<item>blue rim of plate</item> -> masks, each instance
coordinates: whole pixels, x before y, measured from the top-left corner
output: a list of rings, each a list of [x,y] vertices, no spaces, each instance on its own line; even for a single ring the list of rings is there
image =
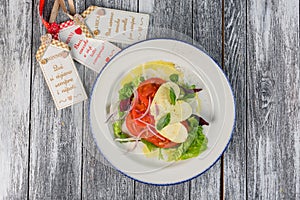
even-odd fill
[[[212,167],[216,164],[227,149],[232,139],[234,130],[235,130],[236,118],[236,104],[234,95],[232,89],[232,87],[226,75],[223,70],[215,60],[204,50],[203,50],[197,46],[196,46],[185,41],[176,39],[168,38],[151,38],[153,39],[148,39],[137,42],[128,46],[124,48],[113,56],[110,60],[110,61],[106,63],[104,67],[101,69],[94,82],[93,85],[90,95],[88,107],[88,118],[91,129],[91,133],[94,141],[98,149],[105,159],[105,160],[109,162],[113,168],[114,168],[119,172],[127,177],[131,178],[133,180],[137,181],[141,183],[157,186],[168,186],[180,184],[186,182],[187,182],[200,176],[206,172]],[[151,41],[154,40],[168,40],[185,43],[201,51],[206,55],[217,65],[224,76],[229,86],[231,94],[233,98],[234,110],[234,119],[231,134],[230,132],[230,137],[223,151],[222,152],[214,162],[206,169],[202,172],[197,175],[192,177],[185,180],[179,181],[178,182],[161,184],[147,182],[134,178],[123,172],[112,164],[106,157],[97,144],[90,117],[91,109],[91,102],[95,87],[96,84],[103,71],[114,58],[127,49],[138,44],[145,42]]]

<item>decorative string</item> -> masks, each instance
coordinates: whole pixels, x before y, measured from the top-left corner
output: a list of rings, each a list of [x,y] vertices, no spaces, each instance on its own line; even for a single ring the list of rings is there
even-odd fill
[[[66,7],[64,0],[55,0],[53,5],[49,22],[46,21],[43,16],[43,12],[45,4],[45,0],[40,0],[39,9],[39,14],[43,24],[45,27],[48,33],[49,33],[52,35],[54,39],[58,39],[58,35],[60,28],[58,24],[55,21],[58,14],[59,8],[61,7],[64,13],[71,19],[73,19],[73,17],[71,14],[75,14],[75,8],[73,0],[68,0],[70,11],[70,15]]]

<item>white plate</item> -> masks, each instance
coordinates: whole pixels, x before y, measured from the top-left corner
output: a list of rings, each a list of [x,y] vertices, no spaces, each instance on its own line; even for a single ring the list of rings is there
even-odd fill
[[[191,179],[207,171],[220,157],[225,150],[231,138],[235,117],[235,107],[233,95],[229,84],[224,74],[217,64],[205,53],[199,49],[191,45],[184,42],[170,39],[153,39],[140,42],[130,46],[119,53],[110,61],[100,73],[94,84],[89,107],[89,116],[94,138],[99,149],[106,158],[117,170],[130,177],[141,182],[159,185],[166,185],[180,183]],[[155,60],[171,61],[186,69],[188,79],[195,81],[204,89],[199,93],[201,101],[201,110],[200,115],[209,121],[210,125],[203,130],[208,139],[208,149],[197,157],[191,159],[171,163],[145,157],[139,147],[133,152],[127,152],[124,144],[120,144],[114,141],[112,130],[111,126],[105,122],[107,118],[107,107],[109,107],[111,100],[116,94],[118,90],[118,84],[122,76],[135,67],[145,62]]]

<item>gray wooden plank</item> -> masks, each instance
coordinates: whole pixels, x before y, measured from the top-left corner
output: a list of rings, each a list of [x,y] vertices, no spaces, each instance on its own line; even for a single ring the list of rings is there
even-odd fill
[[[249,199],[300,199],[300,130],[299,101],[300,97],[299,84],[299,4],[299,0],[279,0],[269,1],[263,0],[261,1],[248,1],[247,10],[248,21],[247,26],[247,111],[247,186]]]
[[[150,21],[149,25],[148,38],[172,38],[182,40],[187,40],[188,42],[192,42],[193,29],[192,14],[192,0],[182,1],[177,1],[165,0],[161,1],[155,0],[151,0],[149,1],[139,1],[139,12],[146,13],[150,14]]]
[[[221,66],[222,62],[222,0],[209,0],[201,1],[193,0],[193,6],[194,28],[193,30],[194,40],[203,47],[212,58]],[[197,178],[191,181],[191,199],[216,199],[220,198],[221,184],[221,163],[219,160],[211,169],[204,174]]]
[[[184,1],[176,1],[166,0],[162,1],[154,0],[148,1],[139,1],[139,11],[143,13],[150,13],[150,26],[148,36],[148,38],[164,37],[171,38],[176,38],[178,39],[192,41],[192,0]],[[164,199],[189,199],[189,184],[188,182],[177,185],[169,186],[155,186],[147,185],[142,183],[136,182],[135,193],[135,199],[157,199],[161,200]]]
[[[34,18],[33,22],[34,26],[33,39],[34,37],[32,56],[34,60],[33,64],[32,79],[31,122],[30,157],[29,196],[30,199],[81,199],[81,178],[82,156],[82,119],[83,103],[79,103],[74,106],[57,111],[48,88],[45,81],[40,68],[37,62],[34,58],[35,53],[40,44],[39,37],[46,32],[42,26],[38,14],[38,5],[39,1],[34,1]],[[84,1],[76,3],[77,10],[83,10],[84,6]],[[52,5],[46,5],[45,16],[49,16]],[[83,67],[75,63],[79,70],[79,74],[83,75]],[[63,21],[67,19],[64,15],[60,15],[58,22]]]
[[[99,151],[94,141],[89,124],[88,117],[88,103],[85,103],[84,110],[84,121],[83,144],[83,166],[82,195],[83,199],[133,199],[134,191],[134,181],[131,179],[123,175],[113,168]],[[100,1],[95,1],[87,0],[86,6],[94,5],[103,7],[119,9],[131,11],[137,11],[137,0],[123,1],[124,0],[110,1],[106,0]],[[84,78],[86,89],[89,96],[94,82],[97,76],[97,74],[92,71],[87,69],[85,72],[85,78]]]
[[[0,123],[0,199],[26,199],[28,194],[28,159],[29,137],[30,101],[30,83],[31,61],[31,40],[32,34],[31,32],[32,20],[31,16],[32,6],[29,2],[21,1],[8,1],[3,0],[0,5],[0,13],[2,17],[0,24],[0,64],[1,62],[0,72]]]
[[[225,199],[246,199],[246,131],[246,117],[245,113],[246,107],[246,32],[246,0],[238,1],[229,0],[231,1],[225,1],[224,8],[224,69],[231,84],[235,98],[236,108],[236,119],[235,128],[231,142],[227,150],[224,154],[224,195]]]

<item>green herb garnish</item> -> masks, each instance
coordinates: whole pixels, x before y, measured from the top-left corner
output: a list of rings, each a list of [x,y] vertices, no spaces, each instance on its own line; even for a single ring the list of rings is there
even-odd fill
[[[172,82],[177,83],[179,79],[179,78],[178,74],[173,74],[169,76],[169,78]]]
[[[165,127],[170,123],[170,120],[171,116],[169,112],[168,114],[167,114],[160,118],[156,126],[156,129],[160,131],[161,130]]]
[[[175,105],[176,101],[176,97],[174,89],[171,87],[170,88],[170,101],[171,105]]]

